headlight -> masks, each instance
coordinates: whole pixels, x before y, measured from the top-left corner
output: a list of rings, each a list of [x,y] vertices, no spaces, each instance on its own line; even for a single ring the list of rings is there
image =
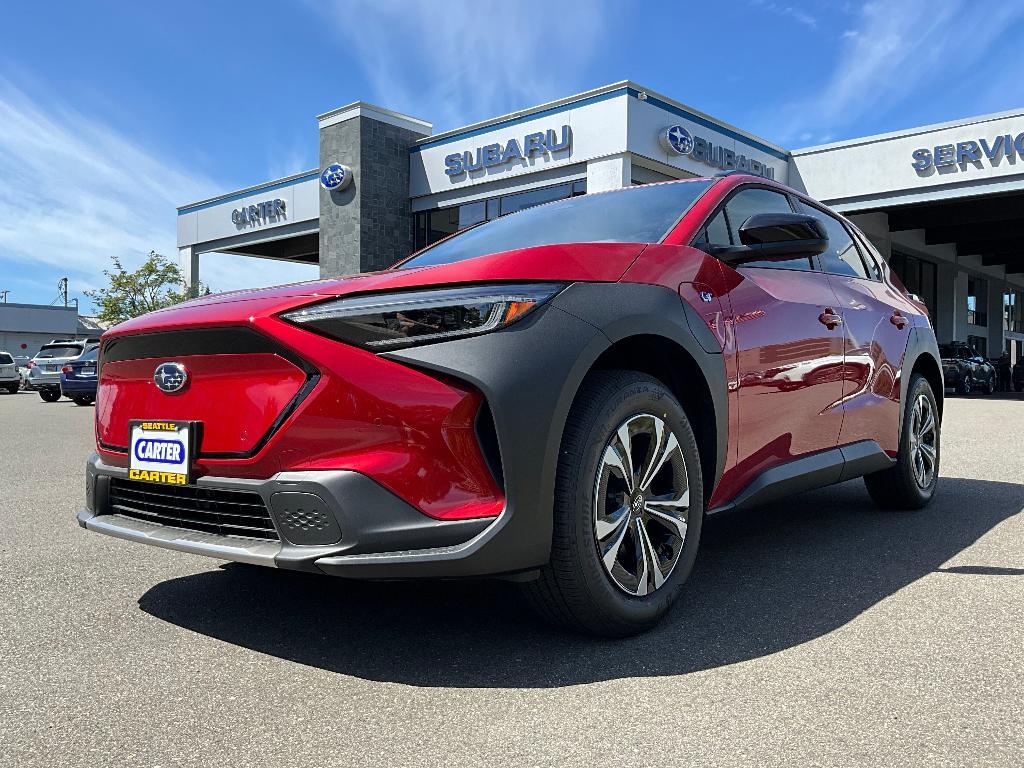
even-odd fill
[[[413,292],[373,295],[339,299],[282,314],[283,318],[338,340],[376,350],[384,350],[484,333],[507,326],[519,319],[558,293],[564,287],[559,283],[483,286],[422,290]]]

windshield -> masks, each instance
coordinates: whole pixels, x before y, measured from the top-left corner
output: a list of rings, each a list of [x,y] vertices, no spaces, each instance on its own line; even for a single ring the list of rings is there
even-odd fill
[[[43,347],[36,356],[37,359],[67,358],[80,356],[82,348],[78,346],[62,346]]]
[[[484,255],[543,245],[581,242],[620,243],[659,243],[679,219],[713,182],[702,179],[688,182],[644,185],[613,192],[584,195],[527,209],[466,230],[431,247],[401,264],[400,269],[453,263]]]

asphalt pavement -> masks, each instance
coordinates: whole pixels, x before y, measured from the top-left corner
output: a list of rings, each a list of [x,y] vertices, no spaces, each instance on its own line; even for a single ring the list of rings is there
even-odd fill
[[[949,398],[944,426],[941,488],[931,507],[913,514],[875,511],[859,481],[791,498],[768,508],[709,521],[688,591],[658,630],[623,642],[587,639],[548,628],[521,604],[512,584],[489,581],[367,584],[237,565],[135,544],[80,530],[73,516],[84,500],[83,466],[91,450],[93,409],[25,394],[0,396],[0,766],[583,766],[1024,765],[1024,450],[1024,399]]]

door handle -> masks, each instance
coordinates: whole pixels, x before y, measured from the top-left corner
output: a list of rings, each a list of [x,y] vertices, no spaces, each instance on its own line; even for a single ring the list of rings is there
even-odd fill
[[[833,308],[827,307],[818,317],[819,322],[825,325],[829,330],[833,330],[837,326],[842,324],[842,319],[840,315],[836,314]]]
[[[893,311],[889,321],[898,328],[896,329],[902,330],[907,325],[908,321],[906,317],[902,315],[900,311],[897,309]]]

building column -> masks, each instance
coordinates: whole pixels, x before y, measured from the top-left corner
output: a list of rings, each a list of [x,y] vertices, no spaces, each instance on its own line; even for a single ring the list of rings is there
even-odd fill
[[[409,198],[410,150],[414,143],[431,133],[430,123],[358,102],[318,117],[320,168],[336,163],[348,166],[352,172],[352,180],[344,189],[330,191],[320,187],[319,260],[321,278],[385,269],[413,251],[413,215]]]
[[[591,193],[612,190],[630,186],[632,182],[631,159],[627,152],[594,160],[587,161],[587,194]]]
[[[199,254],[193,245],[179,248],[179,262],[184,265],[183,269],[185,273],[185,283],[190,296],[198,296],[200,277]]]
[[[957,339],[958,313],[959,311],[957,277],[959,273],[955,264],[941,262],[937,264],[936,284],[937,306],[933,322],[937,339],[941,343],[946,343]],[[963,301],[965,306],[966,298],[966,281],[963,286],[964,294]],[[966,313],[966,305],[963,312]]]
[[[987,312],[988,316],[988,357],[995,358],[1002,354],[1004,347],[1003,316],[1003,292],[1006,287],[1005,279],[988,279],[989,291]]]

